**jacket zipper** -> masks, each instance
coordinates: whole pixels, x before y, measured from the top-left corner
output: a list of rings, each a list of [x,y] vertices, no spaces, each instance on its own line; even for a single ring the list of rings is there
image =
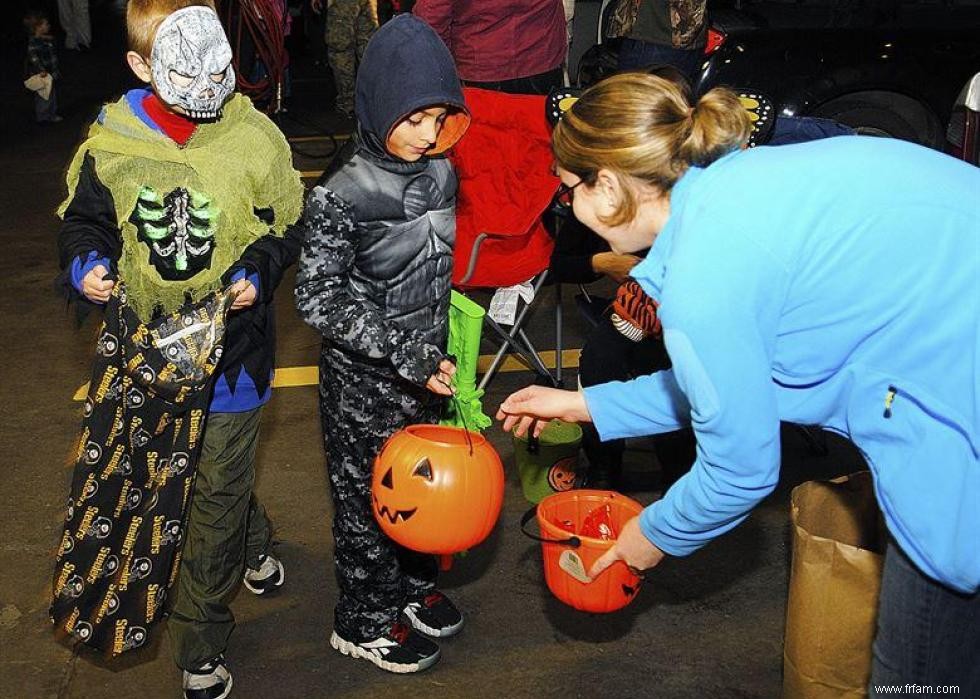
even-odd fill
[[[899,390],[894,386],[889,384],[884,403],[884,411],[883,416],[887,419],[891,418],[892,414],[892,405]]]

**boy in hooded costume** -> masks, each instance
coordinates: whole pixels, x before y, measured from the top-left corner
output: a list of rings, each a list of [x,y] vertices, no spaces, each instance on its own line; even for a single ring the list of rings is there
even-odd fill
[[[274,590],[284,582],[284,567],[271,553],[271,525],[252,493],[260,411],[270,397],[275,341],[272,296],[286,268],[296,260],[302,243],[302,230],[293,226],[301,216],[303,189],[287,143],[277,128],[244,97],[233,93],[235,82],[231,50],[211,0],[129,0],[127,11],[130,68],[153,89],[136,89],[104,107],[68,169],[68,196],[58,213],[65,219],[58,237],[63,283],[68,294],[81,305],[103,304],[120,296],[143,324],[230,286],[234,294],[212,392],[205,393],[201,413],[208,412],[203,438],[190,446],[190,462],[200,453],[185,520],[168,523],[168,541],[182,543],[174,602],[169,623],[177,665],[183,669],[183,685],[188,699],[226,697],[232,684],[222,656],[235,622],[228,604],[242,581],[256,595]],[[161,584],[156,602],[162,603],[167,587]],[[134,474],[148,465],[132,463]],[[159,470],[150,464],[151,481]],[[142,519],[154,521],[150,510]]]
[[[450,163],[442,156],[465,132],[469,119],[450,52],[431,28],[412,15],[402,15],[385,24],[369,42],[357,76],[356,99],[357,133],[307,200],[307,235],[297,276],[296,301],[301,317],[323,335],[320,369],[320,410],[334,506],[335,563],[339,587],[331,645],[343,654],[367,659],[384,670],[401,673],[423,670],[438,661],[439,647],[423,635],[445,638],[461,630],[463,616],[435,586],[437,567],[434,557],[403,549],[382,533],[372,514],[371,478],[374,459],[389,436],[411,423],[435,422],[456,368],[445,354],[455,223],[456,176]],[[399,622],[403,613],[411,625]]]

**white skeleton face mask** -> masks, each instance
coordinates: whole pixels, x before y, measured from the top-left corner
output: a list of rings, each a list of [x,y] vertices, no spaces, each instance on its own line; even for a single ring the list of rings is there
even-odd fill
[[[235,75],[231,63],[232,51],[217,15],[209,7],[191,6],[172,13],[159,26],[153,45],[150,60],[154,84],[160,98],[169,105],[181,107],[191,119],[214,119],[220,117],[222,106],[235,88]]]

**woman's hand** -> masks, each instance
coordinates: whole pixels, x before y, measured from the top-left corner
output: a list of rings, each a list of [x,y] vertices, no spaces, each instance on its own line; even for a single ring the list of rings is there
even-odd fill
[[[230,310],[234,311],[246,308],[254,304],[257,297],[257,292],[256,288],[252,283],[245,279],[241,279],[231,286],[231,291],[237,293]]]
[[[94,303],[105,304],[108,300],[112,292],[114,285],[113,281],[104,279],[108,272],[105,266],[100,264],[91,269],[82,279],[82,294],[90,301]]]
[[[456,368],[455,364],[447,359],[442,359],[439,364],[437,371],[428,379],[425,388],[434,393],[445,396],[450,396],[454,394],[451,381],[456,372]]]
[[[640,527],[638,517],[633,517],[625,523],[614,545],[594,563],[588,572],[589,578],[594,579],[605,570],[619,560],[623,562],[635,572],[651,569],[660,563],[666,555],[660,549],[646,538]]]
[[[510,395],[501,405],[496,414],[496,418],[503,421],[502,429],[509,432],[514,427],[514,434],[520,437],[525,435],[528,429],[535,420],[557,418],[567,422],[587,422],[592,420],[583,394],[579,392],[536,386],[529,386]],[[538,436],[546,426],[546,422],[538,422],[534,428],[534,436]]]

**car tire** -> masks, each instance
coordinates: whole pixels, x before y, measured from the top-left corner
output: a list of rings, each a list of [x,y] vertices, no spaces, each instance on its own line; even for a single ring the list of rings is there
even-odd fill
[[[896,138],[935,148],[942,147],[943,135],[938,120],[927,107],[909,97],[888,92],[867,92],[839,98],[825,104],[813,112],[812,116],[828,118],[853,128],[861,135]]]
[[[579,62],[575,77],[576,86],[586,88],[613,74],[618,71],[618,61],[619,47],[617,41],[610,41],[594,45],[583,54]]]

